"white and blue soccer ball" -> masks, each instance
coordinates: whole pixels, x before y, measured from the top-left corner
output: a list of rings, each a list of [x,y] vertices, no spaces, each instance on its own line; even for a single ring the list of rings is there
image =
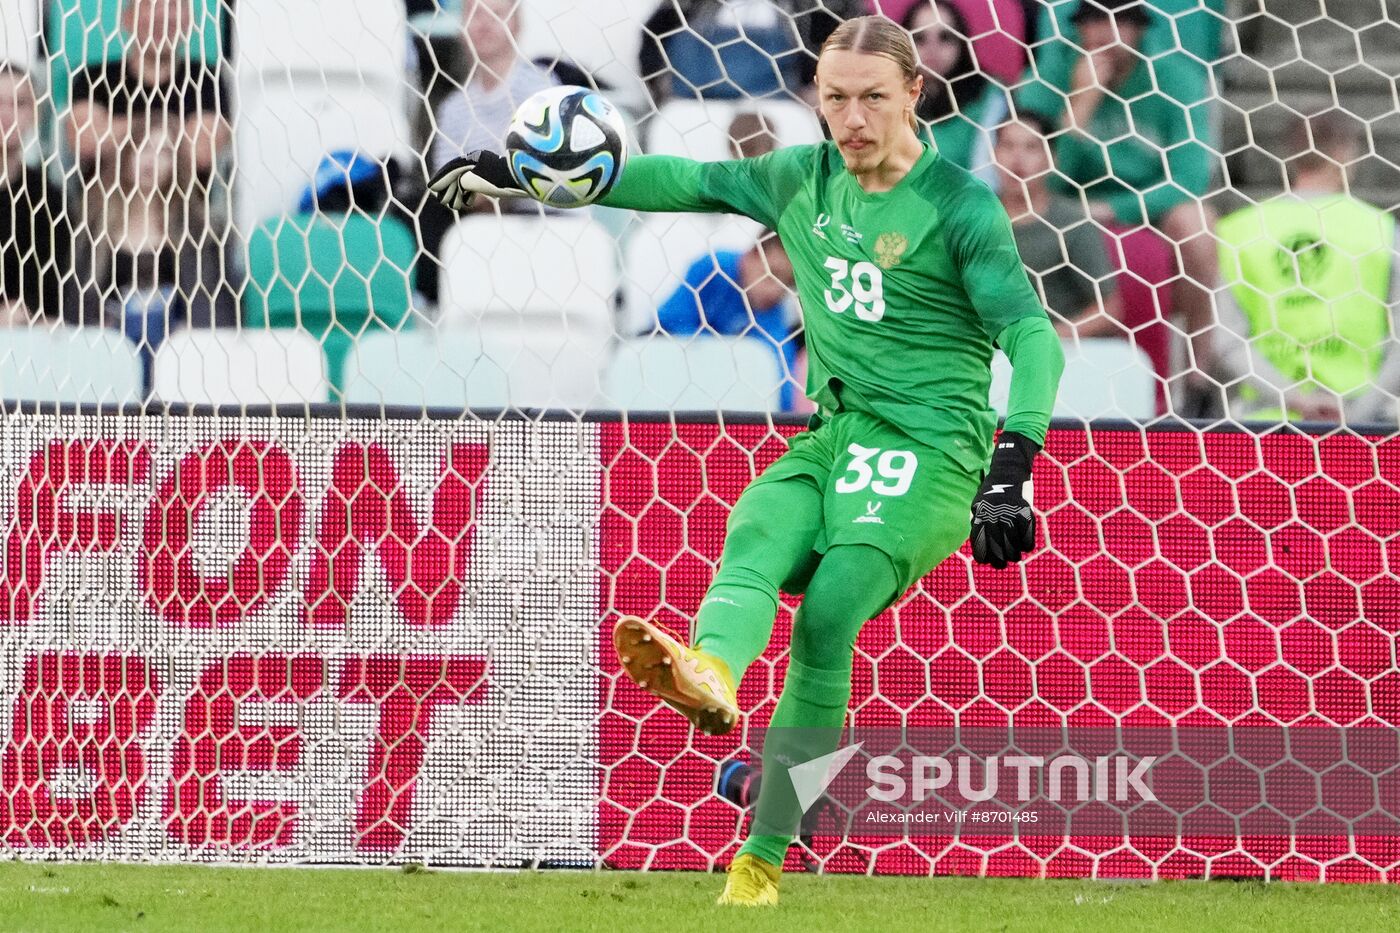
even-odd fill
[[[628,144],[627,130],[620,111],[598,93],[587,88],[566,85],[552,87],[532,95],[518,107],[509,126],[505,141],[509,168],[516,182],[537,200],[558,208],[578,208],[592,203],[611,189],[625,168]]]

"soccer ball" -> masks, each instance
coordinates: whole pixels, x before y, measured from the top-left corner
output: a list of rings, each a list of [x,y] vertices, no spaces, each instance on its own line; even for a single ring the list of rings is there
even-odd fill
[[[590,204],[610,191],[624,169],[627,153],[627,131],[620,112],[597,92],[579,86],[550,87],[531,96],[516,109],[505,138],[509,168],[516,182],[538,200],[554,207],[575,208]]]

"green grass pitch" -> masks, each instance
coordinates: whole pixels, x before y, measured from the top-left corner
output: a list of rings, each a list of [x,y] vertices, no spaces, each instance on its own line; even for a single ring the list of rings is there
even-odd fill
[[[782,905],[774,910],[732,910],[712,906],[723,878],[696,873],[546,872],[411,872],[392,870],[288,869],[44,864],[0,863],[0,931],[385,931],[516,930],[680,933],[684,931],[802,931],[855,930],[1160,931],[1391,930],[1400,928],[1400,887],[1383,885],[1318,885],[1205,882],[1128,883],[958,878],[939,879],[801,875],[785,878]]]

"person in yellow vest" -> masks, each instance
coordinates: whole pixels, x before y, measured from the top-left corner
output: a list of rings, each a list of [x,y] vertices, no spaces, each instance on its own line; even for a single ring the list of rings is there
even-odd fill
[[[1396,398],[1400,395],[1400,323],[1400,278],[1395,267],[1400,255],[1395,218],[1347,193],[1347,167],[1363,155],[1363,127],[1355,118],[1336,110],[1297,119],[1290,130],[1290,191],[1268,201],[1239,210],[1217,223],[1223,278],[1230,283],[1235,302],[1220,303],[1221,329],[1241,339],[1229,339],[1222,363],[1232,379],[1231,415],[1239,419],[1343,422],[1352,424],[1397,422]]]

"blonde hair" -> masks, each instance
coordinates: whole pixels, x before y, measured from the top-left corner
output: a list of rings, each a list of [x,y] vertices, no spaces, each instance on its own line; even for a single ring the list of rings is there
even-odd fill
[[[844,21],[831,33],[821,47],[821,56],[828,51],[847,51],[886,57],[898,66],[906,84],[911,84],[918,78],[918,59],[913,40],[908,31],[894,21],[882,16],[866,15]],[[918,130],[917,119],[911,111],[909,121],[916,134]]]

